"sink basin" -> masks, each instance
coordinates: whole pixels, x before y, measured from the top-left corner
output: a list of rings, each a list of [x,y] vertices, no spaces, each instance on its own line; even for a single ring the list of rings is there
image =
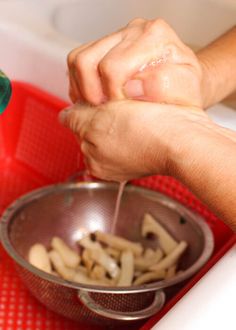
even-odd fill
[[[68,2],[61,4],[56,8],[52,17],[52,22],[56,30],[70,38],[83,43],[99,38],[126,25],[130,20],[136,17],[142,17],[152,19],[156,17],[162,17],[168,21],[184,40],[195,47],[200,47],[208,43],[230,27],[235,24],[236,10],[236,2],[233,0],[180,0],[176,1],[168,0],[163,1],[159,0],[148,0],[144,1],[130,0],[76,0],[78,1]]]
[[[176,1],[168,0],[60,0],[12,0],[10,1],[0,1],[0,38],[1,42],[0,63],[0,68],[12,79],[22,80],[36,85],[68,101],[67,91],[66,64],[67,53],[78,45],[98,38],[115,30],[125,25],[132,19],[136,17],[154,18],[159,16],[167,20],[176,30],[183,40],[195,49],[203,46],[235,24],[236,10],[236,0],[180,0]]]

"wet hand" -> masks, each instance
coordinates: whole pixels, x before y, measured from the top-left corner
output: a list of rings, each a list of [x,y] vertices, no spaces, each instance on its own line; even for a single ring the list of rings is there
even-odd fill
[[[73,131],[80,141],[82,150],[88,170],[93,176],[108,180],[122,181],[153,174],[174,175],[171,164],[177,150],[181,153],[181,149],[192,139],[194,139],[194,132],[198,126],[205,127],[210,121],[204,112],[199,108],[168,105],[162,105],[149,102],[125,100],[119,101],[109,102],[96,107],[85,105],[77,105],[70,109],[61,113],[61,119],[62,123]]]
[[[201,66],[196,56],[179,38],[173,30],[166,22],[161,19],[150,20],[140,19],[135,19],[122,29],[97,41],[84,45],[73,50],[68,57],[68,61],[70,84],[70,95],[73,102],[81,101],[94,105],[98,105],[109,100],[116,100],[129,99],[146,100],[161,103],[202,106],[202,100],[201,91],[202,71]]]

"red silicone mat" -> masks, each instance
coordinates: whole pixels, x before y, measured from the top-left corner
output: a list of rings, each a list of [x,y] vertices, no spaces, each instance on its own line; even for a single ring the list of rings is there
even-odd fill
[[[0,116],[0,212],[2,212],[9,203],[19,196],[35,188],[57,182],[62,182],[75,172],[83,168],[82,158],[76,141],[72,134],[58,123],[57,117],[58,113],[66,104],[62,101],[32,86],[16,81],[13,85],[13,95],[10,105],[4,114]],[[21,282],[15,272],[13,263],[0,246],[0,330],[53,330],[96,329],[92,327],[88,327],[72,322],[49,311],[34,299]],[[150,329],[208,270],[236,241],[232,231],[218,219],[198,200],[188,190],[175,180],[169,177],[154,176],[140,180],[136,180],[132,183],[163,192],[195,211],[204,217],[214,233],[215,241],[215,249],[212,258],[202,269],[199,273],[187,282],[175,292],[170,294],[166,304],[162,311],[150,319],[144,322],[140,329]]]

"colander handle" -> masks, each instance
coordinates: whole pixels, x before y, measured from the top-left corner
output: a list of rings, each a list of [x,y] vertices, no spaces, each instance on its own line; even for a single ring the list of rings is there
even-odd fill
[[[135,321],[144,319],[149,317],[160,311],[164,304],[165,300],[165,293],[161,290],[156,291],[153,301],[150,306],[149,306],[144,309],[138,311],[128,312],[124,312],[108,309],[95,302],[88,291],[80,290],[78,293],[78,297],[89,310],[98,315],[104,317],[116,320],[125,321]]]

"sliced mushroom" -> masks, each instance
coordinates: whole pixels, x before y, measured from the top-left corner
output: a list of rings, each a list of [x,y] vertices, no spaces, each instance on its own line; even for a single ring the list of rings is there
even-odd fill
[[[175,264],[171,266],[167,269],[165,279],[169,279],[173,278],[176,274],[176,271],[177,265]]]
[[[58,252],[63,260],[64,264],[69,267],[74,268],[80,263],[80,257],[78,253],[70,248],[61,238],[57,237],[53,237],[51,244],[52,248]]]
[[[143,273],[143,272],[138,270],[134,270],[134,278],[136,278],[142,275]]]
[[[117,286],[128,286],[132,284],[132,282],[134,274],[134,259],[133,254],[131,251],[127,250],[128,251],[123,251],[121,255],[121,269],[120,276],[118,281]]]
[[[118,251],[120,250],[107,246],[109,247],[104,248],[104,249],[106,252],[107,253],[113,258],[118,261],[120,260],[121,251]]]
[[[134,255],[135,256],[139,256],[142,254],[143,250],[143,248],[141,244],[139,243],[133,242],[115,235],[110,234],[99,231],[96,231],[95,234],[97,240],[101,242],[106,244],[111,247],[119,250],[122,251],[130,250]]]
[[[88,250],[89,249],[84,249],[82,253],[82,260],[87,270],[87,272],[90,272],[94,264],[94,260],[92,259]]]
[[[91,259],[95,262],[104,267],[109,274],[112,278],[116,278],[119,276],[120,272],[120,270],[115,260],[112,258],[101,248],[102,249],[88,249],[88,252]]]
[[[174,265],[175,264],[186,249],[187,248],[187,244],[185,241],[181,241],[173,251],[159,262],[155,265],[151,266],[149,269],[152,271],[156,271],[165,270]]]
[[[85,284],[89,285],[93,285],[106,286],[112,285],[110,281],[107,279],[99,279],[101,280],[96,279],[92,279],[85,275],[85,274],[78,272],[76,272],[72,280],[77,283]]]
[[[95,235],[96,241],[92,240],[90,235],[83,237],[78,243],[81,245],[80,254],[72,249],[59,237],[53,237],[51,244],[53,248],[49,253],[42,244],[36,244],[32,246],[29,252],[29,262],[36,267],[67,280],[83,284],[101,286],[122,286],[139,285],[163,279],[170,279],[176,275],[177,264],[179,259],[187,247],[186,241],[177,242],[150,214],[146,214],[143,221],[142,228],[142,236],[152,233],[158,237],[160,246],[157,250],[150,248],[144,249],[140,243],[130,241],[118,236],[97,231],[92,235]],[[177,274],[181,273],[178,270]]]
[[[165,278],[165,273],[167,273],[163,270],[158,270],[160,271],[151,272],[147,272],[136,278],[134,282],[133,281],[133,285],[140,285],[151,282],[152,281],[160,280]]]
[[[70,268],[65,265],[63,260],[60,254],[55,250],[51,250],[49,253],[50,261],[51,259],[52,264],[56,271],[63,279],[71,281],[74,277],[76,272],[75,269]]]
[[[91,237],[86,236],[79,241],[79,244],[86,248],[88,252],[87,252],[90,259],[104,267],[108,272],[112,278],[117,278],[119,274],[120,270],[115,260],[106,253],[99,242],[94,242],[89,238]]]
[[[163,251],[162,253],[161,249],[157,249],[150,257],[139,257],[134,259],[135,270],[136,269],[141,271],[145,271],[148,270],[151,266],[156,264],[157,263],[161,260],[163,256]]]
[[[86,275],[88,274],[88,271],[86,267],[81,265],[77,266],[75,270]]]
[[[95,265],[91,271],[90,274],[90,278],[93,279],[98,280],[107,278],[106,277],[106,271],[104,267],[100,265]]]
[[[51,274],[57,277],[61,276],[55,271],[52,271]]]
[[[49,256],[46,249],[44,245],[37,243],[32,246],[29,251],[28,259],[30,263],[31,264],[35,267],[39,269],[48,273],[51,273],[52,271]]]
[[[155,252],[154,250],[150,248],[146,248],[148,249],[145,249],[143,256],[145,258],[150,258],[155,255],[156,250]]]
[[[151,215],[147,213],[144,217],[142,227],[142,236],[146,236],[148,233],[152,233],[158,237],[160,246],[165,253],[167,255],[173,251],[176,247],[178,243],[176,241],[164,228],[164,227],[159,224]]]

